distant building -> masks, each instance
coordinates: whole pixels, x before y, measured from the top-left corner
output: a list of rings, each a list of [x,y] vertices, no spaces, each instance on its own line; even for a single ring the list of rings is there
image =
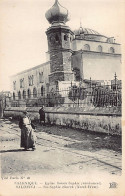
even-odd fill
[[[11,106],[10,105],[11,95],[10,91],[1,91],[0,94],[0,118],[4,117],[3,116],[3,114],[5,107]]]
[[[72,31],[66,24],[69,18],[68,10],[59,4],[58,0],[55,0],[54,6],[47,11],[45,15],[50,25],[46,32],[48,44],[47,61],[46,63],[36,66],[30,69],[24,71],[11,77],[11,91],[13,96],[13,100],[22,100],[28,98],[44,97],[51,91],[67,89],[71,86],[71,82],[75,84],[82,80],[86,81],[90,79],[90,77],[94,80],[104,80],[108,75],[112,80],[112,76],[116,71],[118,75],[120,75],[121,67],[121,59],[120,44],[116,43],[114,38],[110,38],[100,34],[92,29],[84,28],[81,25],[79,29]]]

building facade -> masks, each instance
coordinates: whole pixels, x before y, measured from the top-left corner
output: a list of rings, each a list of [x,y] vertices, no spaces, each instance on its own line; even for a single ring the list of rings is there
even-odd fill
[[[48,76],[50,72],[50,62],[46,62],[46,63],[36,66],[32,68],[19,73],[11,77],[11,93],[14,101],[15,100],[24,100],[28,98],[30,99],[31,98],[44,97],[48,91],[48,85],[49,83]]]
[[[11,91],[13,96],[13,100],[21,100],[29,98],[46,97],[49,92],[58,90],[67,89],[73,84],[79,84],[79,81],[89,80],[91,76],[93,80],[105,80],[106,78],[111,79],[113,78],[115,71],[119,77],[121,74],[121,57],[120,44],[116,43],[114,38],[109,38],[93,30],[81,27],[73,32],[66,24],[69,19],[69,14],[67,9],[60,5],[60,3],[56,0],[55,1],[54,5],[46,12],[45,16],[48,21],[50,25],[46,32],[48,45],[47,58],[47,62],[24,71],[11,77]]]

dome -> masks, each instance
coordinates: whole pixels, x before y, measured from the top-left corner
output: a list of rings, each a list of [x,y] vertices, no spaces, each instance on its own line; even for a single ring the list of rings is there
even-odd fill
[[[106,36],[102,35],[96,31],[91,29],[87,28],[80,27],[79,29],[75,30],[74,29],[74,34],[76,39],[81,39],[85,40],[98,41],[107,42],[107,38],[108,39]]]
[[[80,28],[74,31],[75,36],[76,35],[85,34],[90,34],[93,35],[91,34],[98,35],[102,35],[97,32],[97,31],[87,28],[80,27]]]
[[[57,23],[57,22],[60,23],[66,23],[69,19],[69,14],[67,9],[60,5],[61,4],[57,1],[59,0],[55,0],[55,2],[53,6],[46,12],[45,16],[48,21],[50,24]]]

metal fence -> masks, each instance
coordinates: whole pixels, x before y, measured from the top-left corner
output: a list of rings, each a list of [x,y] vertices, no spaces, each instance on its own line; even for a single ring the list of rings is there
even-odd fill
[[[69,107],[100,107],[98,108],[107,107],[114,107],[121,108],[122,104],[122,91],[121,86],[115,85],[116,86],[106,85],[94,85],[96,86],[91,85],[85,88],[82,85],[76,86],[75,85],[65,90],[49,92],[45,94],[44,93],[42,97],[40,94],[31,94],[30,98],[25,95],[25,97],[14,97],[14,101],[12,97],[8,104],[13,107],[20,107],[24,106],[29,107],[39,107],[43,105],[47,107],[62,106]]]

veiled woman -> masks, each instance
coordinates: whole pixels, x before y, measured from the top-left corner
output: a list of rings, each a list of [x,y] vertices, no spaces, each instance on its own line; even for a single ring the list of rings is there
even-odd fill
[[[34,133],[34,130],[33,129],[35,128],[33,124],[32,124],[30,119],[27,114],[27,111],[24,111],[23,114],[23,118],[22,116],[19,122],[19,126],[21,130],[21,148],[22,146],[25,150],[29,150],[27,149],[32,148],[32,150],[33,150],[37,149],[35,147],[36,137]]]

